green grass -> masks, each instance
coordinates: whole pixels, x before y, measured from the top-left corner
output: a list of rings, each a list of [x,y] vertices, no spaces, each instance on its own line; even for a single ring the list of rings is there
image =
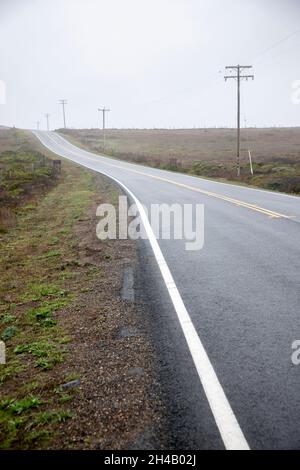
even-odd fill
[[[33,283],[28,285],[26,293],[20,297],[24,303],[34,301],[38,301],[46,297],[60,297],[66,295],[66,291],[62,289],[59,285],[55,284],[37,283]]]
[[[47,184],[53,178],[51,161],[36,151],[20,150],[14,151],[4,151],[0,156],[0,162],[1,180],[2,192],[0,198],[1,206],[6,206],[17,205],[21,202],[23,194],[30,192],[30,189],[37,184]],[[28,204],[24,207],[24,211],[29,211],[34,210],[34,204]]]
[[[80,278],[78,256],[78,240],[74,231],[74,226],[90,204],[95,192],[91,173],[80,170],[71,165],[53,187],[40,198],[39,204],[29,202],[18,207],[16,225],[0,235],[0,335],[6,342],[7,364],[0,367],[0,378],[1,396],[5,398],[0,405],[0,447],[4,449],[15,448],[20,449],[48,447],[57,434],[57,425],[73,417],[71,409],[65,409],[66,404],[70,405],[75,392],[56,392],[65,379],[63,371],[59,372],[68,356],[66,344],[72,340],[62,326],[60,320],[76,300],[79,291],[77,282]],[[12,159],[14,155],[7,155],[6,159]],[[23,197],[20,191],[17,197]],[[72,267],[70,271],[70,259]]]
[[[26,371],[26,366],[20,362],[17,358],[13,357],[11,357],[6,365],[0,367],[0,384],[4,384],[7,380],[17,378],[19,374],[21,374],[25,369]]]
[[[17,318],[13,315],[9,314],[3,314],[5,315],[1,315],[0,319],[1,317],[0,323],[4,325],[4,324],[13,323],[16,319]]]
[[[18,330],[15,326],[9,326],[5,328],[1,335],[1,339],[5,342],[9,340],[15,336],[17,334]]]
[[[22,414],[23,412],[28,410],[32,408],[36,408],[42,404],[42,402],[40,398],[36,396],[30,395],[29,396],[24,398],[20,400],[10,399],[2,400],[0,403],[0,410],[4,410],[9,413],[16,414]]]
[[[60,423],[72,418],[75,415],[69,410],[62,410],[60,411],[48,411],[39,413],[35,415],[34,422],[35,424],[39,424],[43,425],[53,423]]]
[[[40,258],[41,259],[46,259],[56,257],[60,257],[62,255],[61,251],[57,250],[52,250],[48,252],[43,254]]]

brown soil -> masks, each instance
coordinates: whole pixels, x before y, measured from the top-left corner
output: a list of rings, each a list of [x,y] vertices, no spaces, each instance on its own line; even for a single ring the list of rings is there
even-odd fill
[[[162,415],[162,406],[159,399],[159,387],[156,379],[152,361],[153,353],[149,340],[140,329],[141,306],[121,299],[122,280],[124,271],[129,266],[133,267],[137,261],[135,243],[129,240],[109,241],[103,251],[95,235],[96,217],[96,204],[94,204],[85,218],[78,223],[77,232],[80,242],[80,262],[82,266],[92,265],[101,268],[101,274],[92,280],[88,280],[81,276],[78,280],[78,289],[83,286],[88,291],[81,294],[76,303],[76,308],[68,311],[64,317],[63,326],[72,339],[69,349],[70,357],[63,367],[65,374],[68,368],[77,371],[80,378],[79,392],[72,403],[72,410],[76,410],[76,419],[70,420],[63,424],[59,430],[68,437],[62,446],[68,448],[72,447],[86,449],[122,449],[144,447],[152,448]],[[103,192],[103,184],[99,186],[99,202],[107,199],[107,192]],[[53,447],[61,449],[62,443],[59,438]]]

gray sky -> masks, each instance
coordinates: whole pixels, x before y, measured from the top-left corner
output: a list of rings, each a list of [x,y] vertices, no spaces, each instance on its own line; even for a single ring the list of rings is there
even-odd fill
[[[62,127],[62,115],[58,100],[62,98],[68,99],[67,114],[67,127],[97,127],[101,122],[97,108],[104,105],[111,108],[107,123],[109,127],[173,127],[234,126],[236,109],[236,82],[225,82],[223,78],[225,65],[252,64],[256,81],[242,83],[243,120],[247,119],[248,125],[264,126],[281,125],[300,126],[300,105],[293,104],[291,98],[293,81],[300,78],[300,0],[0,0],[0,79],[6,83],[6,104],[0,104],[0,124],[13,125],[20,127],[33,128],[37,119],[45,129],[44,113],[49,112],[51,128]]]

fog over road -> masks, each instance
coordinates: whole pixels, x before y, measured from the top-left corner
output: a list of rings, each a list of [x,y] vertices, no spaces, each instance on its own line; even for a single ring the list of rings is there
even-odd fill
[[[210,362],[206,365],[204,356],[199,355],[200,373],[196,369],[191,352],[195,343],[191,332],[190,343],[185,340],[165,283],[158,268],[154,251],[147,240],[140,242],[140,295],[146,299],[149,310],[147,321],[156,340],[161,362],[159,371],[168,402],[170,422],[170,445],[185,449],[233,448],[235,442],[241,442],[241,448],[248,446],[253,449],[300,449],[300,366],[293,365],[291,359],[293,341],[300,338],[300,198],[292,196],[217,182],[128,163],[88,152],[76,147],[54,132],[33,132],[44,145],[58,155],[118,180],[129,189],[138,200],[147,207],[154,203],[205,204],[205,246],[200,251],[185,251],[185,240],[158,240],[159,247]],[[224,397],[217,393],[215,377],[219,380]],[[211,375],[210,365],[216,376]],[[194,354],[199,352],[195,345]]]

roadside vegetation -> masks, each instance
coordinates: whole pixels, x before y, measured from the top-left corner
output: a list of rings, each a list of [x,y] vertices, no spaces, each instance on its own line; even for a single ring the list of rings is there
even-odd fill
[[[110,156],[136,163],[173,171],[178,171],[202,177],[228,181],[289,193],[300,194],[300,128],[280,128],[260,129],[242,129],[241,178],[236,177],[235,155],[236,151],[236,131],[232,129],[220,129],[150,130],[126,129],[122,130],[110,129],[106,131],[106,140],[105,153]],[[96,153],[103,153],[102,131],[95,129],[71,130],[59,129],[64,134],[75,143],[87,148]],[[248,150],[252,152],[254,176],[250,172]]]
[[[149,378],[145,371],[144,378],[126,377],[126,370],[140,363],[150,354],[144,341],[140,339],[117,338],[117,332],[128,321],[134,325],[134,306],[125,306],[119,297],[122,284],[123,257],[134,258],[134,247],[126,239],[121,246],[112,246],[113,241],[101,242],[95,236],[96,221],[95,216],[96,203],[117,201],[117,192],[111,184],[92,173],[68,162],[62,162],[62,173],[53,174],[50,154],[45,153],[32,136],[21,131],[7,130],[2,142],[5,149],[0,155],[0,167],[2,171],[1,208],[5,210],[0,237],[0,339],[6,343],[6,365],[0,365],[0,449],[85,448],[92,448],[104,445],[118,449],[132,438],[149,415],[149,407],[145,401]],[[108,341],[109,348],[98,348],[103,340]],[[111,375],[118,377],[118,388],[112,380]],[[120,414],[114,412],[118,400]],[[127,397],[123,405],[120,395]]]
[[[72,394],[63,392],[60,387],[69,377],[56,379],[52,374],[55,368],[64,362],[67,350],[66,346],[70,340],[59,323],[59,318],[76,297],[69,280],[74,275],[70,269],[76,267],[76,241],[73,231],[74,224],[89,203],[93,193],[91,187],[91,176],[87,173],[81,176],[75,174],[56,176],[54,182],[51,165],[46,166],[44,157],[39,154],[20,150],[3,152],[0,158],[3,182],[1,208],[5,207],[11,214],[11,226],[5,226],[6,218],[2,223],[2,233],[0,237],[0,318],[1,338],[6,344],[7,366],[0,366],[1,399],[0,404],[0,448],[20,447],[28,448],[47,443],[53,436],[56,425],[74,416],[67,405],[72,399]],[[39,167],[31,168],[31,164]],[[52,179],[50,186],[48,180]]]
[[[48,158],[44,155],[32,149],[29,150],[24,143],[24,136],[16,131],[10,130],[2,130],[0,133],[0,139],[2,134],[7,135],[12,142],[17,138],[18,146],[13,150],[5,150],[0,153],[0,232],[4,232],[14,225],[19,208],[23,206],[37,195],[39,196],[47,191],[51,186],[55,184],[58,176],[58,172],[52,160]],[[27,203],[27,210],[30,210],[31,204]]]

